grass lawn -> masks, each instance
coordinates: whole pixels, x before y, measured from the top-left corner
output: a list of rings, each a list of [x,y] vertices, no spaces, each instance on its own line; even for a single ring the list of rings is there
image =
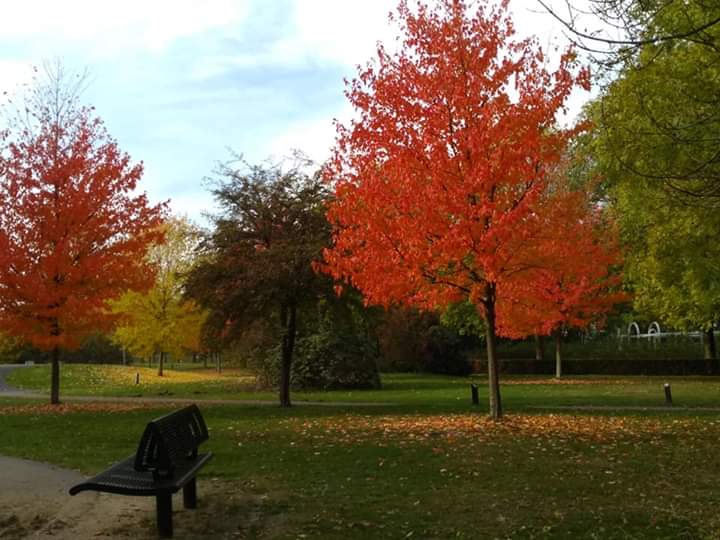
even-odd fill
[[[215,484],[223,486],[229,507],[235,495],[253,493],[252,523],[239,537],[291,539],[446,538],[562,538],[633,539],[720,538],[720,519],[715,508],[720,502],[720,412],[638,411],[620,413],[577,411],[547,412],[531,407],[580,403],[662,404],[662,379],[579,379],[570,384],[555,384],[546,379],[513,378],[502,388],[509,415],[499,424],[487,420],[482,409],[469,405],[468,379],[395,375],[384,378],[386,390],[377,392],[329,393],[324,398],[395,402],[391,407],[296,407],[289,410],[263,406],[201,405],[212,435],[207,445],[216,455],[199,480],[200,498]],[[133,452],[145,422],[168,409],[155,406],[123,403],[81,403],[52,408],[41,401],[0,400],[0,453],[42,460],[93,473]],[[720,384],[714,379],[673,379],[676,400],[695,405],[716,405]],[[208,384],[183,381],[177,385]]]
[[[501,381],[504,404],[510,410],[518,410],[562,406],[614,406],[651,407],[664,405],[663,383],[671,383],[674,402],[677,406],[698,407],[720,407],[720,377],[645,377],[572,376],[558,381],[549,376],[502,376]],[[61,396],[97,396],[178,397],[277,401],[276,391],[256,391],[252,375],[245,371],[230,368],[219,374],[212,369],[176,370],[166,369],[164,377],[158,377],[156,369],[92,364],[64,364],[61,369]],[[487,406],[486,377],[451,377],[420,374],[383,374],[383,390],[308,392],[292,392],[294,400],[352,402],[376,402],[416,405],[424,410],[431,407],[447,410],[465,410],[470,399],[469,384],[479,384],[481,407]],[[17,387],[49,393],[50,379],[49,364],[19,369],[11,373],[8,382]],[[140,374],[140,384],[135,384],[136,374]]]

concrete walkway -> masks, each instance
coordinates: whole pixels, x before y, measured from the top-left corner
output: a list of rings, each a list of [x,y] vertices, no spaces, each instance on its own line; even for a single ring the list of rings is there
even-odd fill
[[[0,364],[0,397],[37,397],[42,395],[40,393],[15,388],[9,385],[6,380],[7,375],[12,371],[16,369],[22,369],[26,367],[24,364]]]

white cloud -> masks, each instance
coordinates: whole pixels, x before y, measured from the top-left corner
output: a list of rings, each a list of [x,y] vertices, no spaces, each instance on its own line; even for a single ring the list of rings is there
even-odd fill
[[[394,10],[396,2],[386,0],[366,0],[362,2],[354,0],[294,0],[291,14],[295,32],[277,43],[273,52],[278,58],[311,59],[338,63],[349,66],[366,63],[374,54],[378,40],[386,44],[392,43],[395,29],[388,21],[388,13]]]
[[[298,122],[291,124],[282,132],[268,143],[265,150],[265,154],[270,156],[270,162],[277,162],[290,157],[293,150],[300,150],[316,163],[320,164],[330,157],[330,149],[334,145],[335,135],[335,128],[330,118],[318,118],[310,120]]]
[[[0,20],[0,37],[9,40],[34,38],[46,43],[69,43],[90,45],[87,54],[110,55],[137,48],[158,51],[175,39],[225,25],[239,23],[247,16],[248,2],[228,0],[207,0],[200,2],[189,0],[126,0],[121,3],[102,2],[95,0],[76,0],[65,2],[50,0],[25,0],[21,2],[7,2],[3,4]]]
[[[32,76],[32,69],[28,63],[16,60],[0,59],[0,103],[5,102],[5,94],[7,91],[8,97],[16,93],[21,85],[30,81]]]

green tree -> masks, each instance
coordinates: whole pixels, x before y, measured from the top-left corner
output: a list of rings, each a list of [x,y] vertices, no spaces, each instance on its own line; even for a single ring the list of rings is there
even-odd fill
[[[708,362],[708,371],[717,371],[716,352],[713,330],[714,325],[720,318],[720,268],[716,265],[720,255],[720,246],[717,242],[717,232],[720,228],[720,217],[714,209],[680,204],[666,193],[649,187],[643,181],[632,184],[624,184],[617,190],[618,196],[617,209],[622,214],[626,239],[632,247],[627,256],[626,266],[628,283],[634,289],[634,309],[647,316],[656,318],[677,329],[686,330],[702,329],[705,336],[705,357]]]
[[[665,189],[685,204],[717,204],[720,200],[720,161],[717,154],[717,142],[720,135],[720,54],[718,50],[691,43],[680,43],[673,45],[647,45],[621,72],[619,77],[610,85],[593,111],[603,156],[613,177],[631,180],[647,179],[651,188]],[[720,27],[709,30],[720,40]]]
[[[626,266],[628,284],[635,290],[635,309],[680,329],[703,329],[706,334],[706,358],[711,361],[715,356],[712,328],[717,319],[720,300],[716,270],[712,264],[718,254],[715,239],[718,229],[717,206],[720,202],[720,161],[716,144],[720,137],[720,50],[714,45],[720,37],[720,25],[713,24],[690,36],[668,40],[651,40],[652,36],[679,35],[720,17],[720,5],[702,0],[666,3],[661,10],[654,1],[634,15],[647,41],[638,45],[624,60],[616,78],[588,111],[596,127],[586,148],[598,173],[604,177],[628,250]]]
[[[222,210],[220,214],[213,216],[214,229],[203,245],[203,259],[189,274],[188,293],[213,312],[211,321],[216,329],[215,335],[229,339],[239,335],[255,319],[265,319],[280,329],[281,359],[279,400],[282,407],[290,406],[290,381],[293,356],[301,314],[311,315],[319,298],[332,293],[331,280],[317,274],[311,267],[329,241],[329,226],[324,215],[327,189],[318,176],[309,176],[298,167],[285,171],[279,167],[245,166],[239,170],[227,164],[222,169],[213,193]]]
[[[191,269],[195,261],[195,250],[200,238],[200,231],[186,219],[176,218],[167,221],[162,227],[165,241],[152,247],[147,254],[147,262],[156,272],[154,285],[148,292],[129,291],[110,304],[113,312],[121,317],[121,321],[116,328],[113,339],[133,354],[139,356],[159,355],[158,375],[162,376],[167,355],[179,356],[186,352],[199,350],[201,331],[208,314],[194,300],[184,298],[184,278]]]

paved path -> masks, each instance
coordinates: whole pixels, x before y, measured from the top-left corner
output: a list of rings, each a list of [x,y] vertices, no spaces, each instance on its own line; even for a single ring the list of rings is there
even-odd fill
[[[0,397],[36,397],[40,394],[36,392],[29,391],[15,388],[9,385],[6,380],[6,376],[12,371],[16,369],[21,369],[26,366],[22,364],[0,364]]]

